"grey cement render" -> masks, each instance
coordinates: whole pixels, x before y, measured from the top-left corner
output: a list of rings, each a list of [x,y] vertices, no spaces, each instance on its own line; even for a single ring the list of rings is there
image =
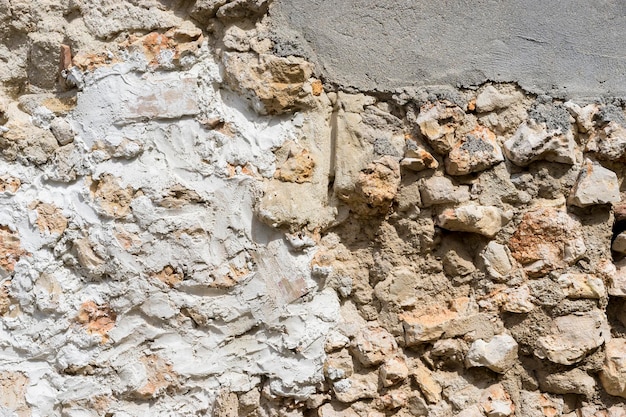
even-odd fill
[[[390,91],[409,86],[447,85],[470,86],[488,81],[517,82],[527,91],[567,97],[626,96],[626,0],[351,0],[276,0],[270,10],[278,53],[303,55],[317,63],[328,82],[369,91]]]

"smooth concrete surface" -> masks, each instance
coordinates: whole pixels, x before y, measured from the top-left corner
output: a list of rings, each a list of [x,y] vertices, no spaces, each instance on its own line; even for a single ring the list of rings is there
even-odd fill
[[[284,54],[300,54],[316,62],[327,80],[338,85],[370,91],[389,91],[408,86],[448,85],[471,86],[487,81],[517,82],[528,91],[568,97],[626,96],[626,0],[392,0],[275,0],[270,12],[273,21],[277,52]]]

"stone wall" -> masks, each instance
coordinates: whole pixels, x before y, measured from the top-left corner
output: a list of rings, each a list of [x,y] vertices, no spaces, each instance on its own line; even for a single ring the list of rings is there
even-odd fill
[[[359,416],[614,417],[626,415],[626,203],[622,203],[626,165],[626,103],[619,98],[576,99],[522,90],[519,84],[486,82],[465,87],[427,86],[368,92],[335,84],[297,48],[276,37],[272,3],[262,0],[40,0],[0,0],[0,414],[10,416],[116,417],[135,416]]]

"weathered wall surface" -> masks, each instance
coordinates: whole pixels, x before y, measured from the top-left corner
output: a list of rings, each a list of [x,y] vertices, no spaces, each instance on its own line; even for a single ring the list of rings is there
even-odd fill
[[[241,0],[157,1],[0,1],[0,414],[10,416],[309,416],[614,417],[626,415],[626,203],[626,115],[620,98],[565,100],[535,91],[619,94],[619,44],[606,69],[616,83],[600,87],[589,78],[569,76],[555,88],[537,67],[531,91],[518,73],[500,79],[518,83],[485,82],[485,78],[464,78],[468,88],[455,87],[453,78],[470,68],[451,60],[445,65],[459,72],[436,80],[422,73],[415,84],[378,65],[370,78],[360,78],[363,44],[355,40],[340,66],[327,66],[321,46],[292,43],[293,23],[307,17],[308,4],[297,14],[284,12],[300,3]],[[589,15],[588,27],[603,33],[622,17],[613,3],[594,8],[581,2],[579,12]],[[402,12],[400,5],[371,9],[370,17]],[[608,9],[616,18],[603,27],[598,22]],[[358,92],[372,82],[385,92]],[[422,63],[433,75],[441,63]],[[394,55],[404,66],[411,58]]]
[[[372,91],[391,90],[403,87],[442,84],[469,86],[489,81],[516,82],[529,91],[569,97],[624,96],[626,67],[626,7],[623,2],[583,0],[565,1],[517,0],[513,1],[467,0],[398,2],[390,0],[374,1],[337,2],[329,0],[285,0],[277,2],[272,12],[276,36],[284,44],[295,45],[318,63],[330,82],[343,86]],[[293,48],[287,47],[285,53],[292,53]]]

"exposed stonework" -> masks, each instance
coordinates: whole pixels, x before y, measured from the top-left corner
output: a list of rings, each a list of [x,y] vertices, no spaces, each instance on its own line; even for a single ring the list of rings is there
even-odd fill
[[[227,0],[102,2],[0,1],[0,365],[0,415],[81,417],[92,416],[192,415],[278,417],[423,417],[614,417],[624,415],[624,300],[626,296],[626,207],[622,201],[626,154],[626,112],[620,99],[579,101],[534,94],[511,82],[366,91],[337,86],[295,45],[281,43],[272,28],[276,1]]]

